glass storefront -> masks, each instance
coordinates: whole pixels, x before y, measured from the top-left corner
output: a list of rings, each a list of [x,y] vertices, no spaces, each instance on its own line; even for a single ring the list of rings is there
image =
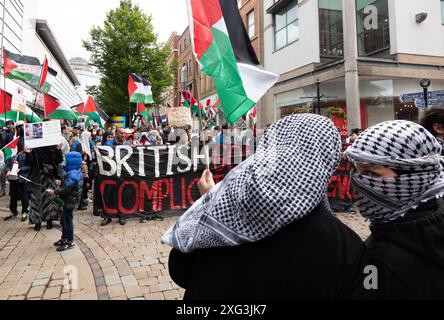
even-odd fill
[[[419,121],[420,110],[416,107],[415,102],[400,102],[400,96],[411,93],[423,92],[419,84],[420,79],[371,79],[362,78],[360,81],[360,87],[361,105],[359,106],[361,114],[361,125],[363,129],[367,128],[381,122],[391,120],[407,120],[417,122]],[[279,118],[294,114],[303,113],[317,113],[317,89],[315,84],[310,86],[276,95],[276,101]],[[345,79],[340,78],[328,82],[320,83],[321,109],[321,113],[326,116],[332,117],[332,113],[346,118]],[[433,80],[429,91],[444,90],[444,81]],[[444,107],[444,101],[441,105],[435,105]]]

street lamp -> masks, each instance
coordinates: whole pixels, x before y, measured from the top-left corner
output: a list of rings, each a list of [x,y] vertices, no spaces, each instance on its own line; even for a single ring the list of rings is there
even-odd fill
[[[321,103],[320,86],[320,82],[318,78],[316,83],[317,91],[317,113],[315,109],[315,113],[319,114],[320,116],[321,114]]]
[[[427,111],[428,107],[428,89],[431,84],[431,80],[429,79],[422,79],[420,82],[420,84],[424,91],[424,96],[425,108]]]

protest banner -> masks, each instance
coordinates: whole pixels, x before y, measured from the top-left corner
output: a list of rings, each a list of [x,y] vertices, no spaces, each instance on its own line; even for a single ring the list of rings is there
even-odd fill
[[[190,147],[179,145],[162,146],[132,147],[128,146],[106,147],[99,147],[96,152],[98,163],[99,175],[96,180],[97,186],[94,202],[94,213],[99,209],[103,209],[103,216],[114,216],[118,214],[122,214],[128,217],[138,217],[167,211],[186,210],[200,198],[197,184],[204,170],[208,168],[212,171],[216,183],[222,180],[226,174],[248,157],[252,153],[252,149],[248,146],[213,145]]]
[[[41,123],[29,123],[25,125],[25,146],[33,149],[42,147],[58,145],[62,140],[61,127],[61,123],[58,119],[57,121],[49,121]]]
[[[182,127],[192,125],[192,121],[191,112],[189,108],[183,107],[179,107],[175,108],[168,108],[167,110],[167,114],[168,122],[170,126]]]

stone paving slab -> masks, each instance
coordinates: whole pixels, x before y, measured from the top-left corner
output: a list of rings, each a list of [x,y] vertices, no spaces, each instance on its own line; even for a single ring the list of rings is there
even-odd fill
[[[179,300],[183,298],[184,290],[176,285],[169,276],[168,265],[168,258],[171,248],[160,244],[160,237],[168,228],[174,224],[177,218],[169,217],[162,221],[155,221],[140,225],[137,219],[128,221],[126,226],[120,226],[117,221],[105,227],[100,227],[100,218],[93,216],[91,210],[75,213],[76,248],[59,254],[53,245],[61,236],[57,222],[54,223],[56,228],[47,231],[44,224],[41,231],[37,233],[28,223],[16,220],[4,222],[2,218],[8,216],[7,209],[9,197],[1,197],[0,202],[0,300],[40,300],[45,299],[72,300]],[[337,214],[338,218],[354,230],[365,240],[369,234],[368,225],[359,215]],[[67,286],[71,278],[71,289]]]

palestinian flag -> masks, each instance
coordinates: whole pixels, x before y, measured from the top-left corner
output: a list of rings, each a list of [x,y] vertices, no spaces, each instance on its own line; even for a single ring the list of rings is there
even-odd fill
[[[39,86],[40,78],[36,76],[29,82],[28,83],[30,86],[39,91],[45,93],[50,93],[51,89],[55,82],[58,72],[53,69],[50,67],[48,67],[47,76],[46,75],[46,80],[42,83],[40,89]]]
[[[137,114],[143,117],[146,117],[148,121],[152,121],[152,115],[150,113],[148,108],[142,103],[138,103],[137,106]]]
[[[128,89],[130,100],[130,102],[135,103],[151,104],[154,103],[152,92],[152,87],[150,82],[137,75],[133,73],[129,77]]]
[[[43,94],[44,96],[44,108],[45,118],[49,119],[58,120],[77,120],[78,118],[71,108],[65,105],[60,101],[53,97],[47,94]]]
[[[218,107],[220,104],[220,99],[218,99],[215,103],[214,105],[210,106],[209,111],[210,113],[212,118],[216,117],[218,113]]]
[[[83,115],[82,113],[85,107],[85,105],[83,102],[79,104],[72,107],[71,108],[76,115],[78,117],[82,117]]]
[[[42,69],[40,63],[38,59],[34,57],[24,56],[18,54],[14,54],[3,48],[3,53],[4,73],[5,77],[10,79],[21,80],[25,82],[28,82],[32,80],[36,77],[40,78]]]
[[[207,116],[204,108],[202,104],[198,104],[197,100],[193,97],[189,91],[182,91],[182,96],[183,100],[182,105],[183,106],[191,109],[191,114],[194,116],[198,116],[199,109],[200,109],[202,116],[203,119],[206,120]]]
[[[12,95],[0,89],[0,125],[4,126],[8,120],[12,120],[16,123],[17,119],[20,121],[24,121],[34,123],[38,123],[42,120],[34,113],[32,111],[29,107],[26,106],[25,113],[21,113],[17,114],[19,112],[11,110],[12,99]]]
[[[97,123],[103,130],[105,127],[106,121],[102,119],[98,111],[95,103],[92,97],[88,97],[88,98],[87,102],[82,111],[81,114],[88,116],[89,119]]]
[[[42,67],[40,79],[38,86],[39,91],[43,85],[46,81],[47,76],[48,72],[48,67],[49,67],[47,58],[45,56],[45,60],[44,63]]]
[[[1,89],[0,90],[0,114],[5,114],[11,111],[12,101],[12,95]]]
[[[259,63],[241,18],[238,7],[237,2],[232,0],[187,0],[190,26],[190,31],[194,53],[200,65],[201,71],[213,78],[221,103],[221,108],[226,116],[229,123],[233,123],[246,114],[278,80],[278,75],[259,69]]]
[[[3,148],[4,160],[6,162],[12,158],[17,154],[17,150],[18,144],[20,140],[20,137],[17,137],[17,138]]]

